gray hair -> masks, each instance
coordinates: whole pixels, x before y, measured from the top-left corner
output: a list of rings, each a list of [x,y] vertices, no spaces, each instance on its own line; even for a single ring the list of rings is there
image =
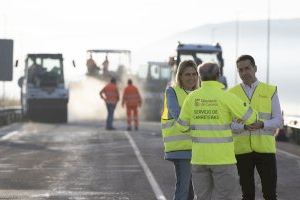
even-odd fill
[[[197,67],[196,63],[192,60],[185,60],[181,62],[180,63],[178,67],[175,80],[175,84],[180,87],[182,87],[181,76],[186,68],[190,67],[195,69],[195,70],[198,74]],[[198,88],[199,84],[198,80],[197,82],[194,89]]]
[[[218,80],[218,78],[220,74],[220,70],[218,64],[214,62],[205,62],[198,66],[198,71],[200,75],[201,80],[204,81],[210,81],[210,80],[214,81]]]

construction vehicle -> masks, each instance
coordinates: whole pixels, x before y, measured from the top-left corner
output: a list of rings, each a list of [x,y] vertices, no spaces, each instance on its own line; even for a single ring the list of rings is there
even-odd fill
[[[171,69],[167,62],[158,62],[150,61],[146,64],[140,66],[138,76],[138,82],[142,90],[143,105],[141,109],[142,117],[147,120],[155,121],[160,119],[160,111],[163,104],[163,94],[167,85],[169,84],[171,79],[172,73]]]
[[[215,62],[219,64],[220,68],[221,75],[219,81],[223,83],[227,88],[227,82],[223,72],[224,61],[222,55],[222,47],[218,44],[214,45],[192,44],[185,44],[179,43],[176,50],[176,55],[169,58],[169,62],[150,62],[142,68],[139,68],[140,76],[139,74],[140,79],[139,83],[143,83],[142,89],[143,93],[142,95],[144,99],[145,103],[143,104],[142,113],[145,119],[157,121],[160,120],[161,111],[163,106],[164,91],[168,85],[175,81],[175,77],[179,63],[184,60],[194,60],[197,65],[207,61]]]
[[[217,62],[220,67],[220,71],[221,75],[219,81],[224,84],[225,88],[227,88],[227,81],[223,73],[224,61],[222,54],[222,49],[219,43],[215,45],[203,44],[184,44],[179,42],[178,46],[177,47],[177,55],[174,57],[170,57],[169,64],[174,67],[173,68],[173,78],[175,77],[174,75],[176,74],[177,68],[180,62],[184,60],[194,60],[197,65],[201,64],[203,62]]]
[[[98,79],[108,81],[112,77],[116,78],[117,80],[122,82],[126,80],[127,76],[126,76],[129,72],[130,74],[131,56],[131,51],[129,50],[103,49],[95,49],[91,50],[87,50],[88,57],[87,62],[87,75],[90,76],[98,78]]]
[[[65,86],[63,64],[63,58],[62,54],[28,54],[26,58],[25,63],[24,76],[19,79],[19,85],[21,88],[21,100],[22,110],[23,116],[29,119],[34,121],[55,122],[63,123],[67,122],[67,118],[68,108],[67,108],[69,97],[69,91]]]

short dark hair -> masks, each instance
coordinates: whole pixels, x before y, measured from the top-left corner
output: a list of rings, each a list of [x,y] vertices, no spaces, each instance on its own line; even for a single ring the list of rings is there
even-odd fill
[[[254,58],[250,55],[241,55],[241,57],[240,55],[236,61],[236,64],[241,61],[249,60],[252,66],[255,66],[255,62]]]
[[[116,83],[116,78],[112,77],[111,79],[111,83]]]
[[[127,83],[130,85],[132,84],[132,80],[130,79],[129,78]]]
[[[205,62],[198,66],[198,71],[200,75],[201,80],[204,81],[213,81],[217,80],[220,74],[220,70],[218,64],[214,62]]]

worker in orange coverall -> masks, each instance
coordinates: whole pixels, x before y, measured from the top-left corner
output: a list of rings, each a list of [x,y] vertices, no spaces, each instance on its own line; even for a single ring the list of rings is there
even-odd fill
[[[113,126],[114,116],[114,112],[117,104],[119,100],[119,92],[118,88],[116,84],[116,79],[113,77],[112,76],[110,83],[109,83],[106,85],[104,87],[100,92],[99,94],[101,98],[105,101],[107,109],[107,113],[108,113],[106,121],[106,130],[115,130],[115,128]]]
[[[130,131],[132,130],[132,121],[134,121],[134,126],[135,130],[138,130],[138,124],[139,126],[138,119],[138,107],[140,107],[142,103],[141,97],[138,89],[132,84],[132,80],[130,79],[128,79],[128,86],[124,89],[122,101],[122,106],[123,108],[125,104],[126,105],[127,115],[127,130]]]

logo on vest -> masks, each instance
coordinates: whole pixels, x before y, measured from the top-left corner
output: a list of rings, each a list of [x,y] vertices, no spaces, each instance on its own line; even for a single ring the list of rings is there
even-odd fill
[[[217,100],[201,99],[195,99],[194,103],[194,107],[195,105],[196,107],[199,106],[218,106],[218,104]]]

